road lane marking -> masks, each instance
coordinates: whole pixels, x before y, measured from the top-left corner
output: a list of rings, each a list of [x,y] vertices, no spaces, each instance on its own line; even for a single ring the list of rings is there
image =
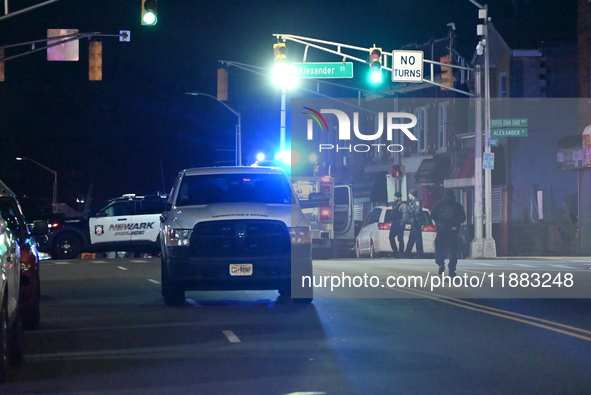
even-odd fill
[[[555,332],[582,339],[582,340],[591,341],[591,331],[559,323],[502,309],[495,308],[442,295],[413,289],[403,289],[397,288],[398,291],[404,292],[425,297],[436,301],[495,316],[519,322],[549,330]]]
[[[71,262],[67,262],[58,261],[54,262],[54,264],[59,265],[67,265],[71,264]]]
[[[117,268],[119,268],[121,270],[127,271],[128,269],[122,266],[117,266]]]
[[[197,302],[191,299],[188,299],[187,297],[186,302],[195,307],[200,307],[201,305]]]
[[[160,282],[156,280],[152,279],[150,279],[146,280],[155,284],[160,284]]]
[[[560,265],[549,265],[552,267],[557,267],[566,269],[570,269],[570,270],[574,269],[574,268],[570,266]]]
[[[242,342],[240,340],[232,331],[228,330],[223,330],[222,332],[227,338],[231,343],[238,343]]]
[[[385,289],[396,292],[397,291],[434,300],[467,309],[523,323],[584,340],[591,341],[591,331],[556,322],[501,309],[475,303],[439,294],[406,287],[386,287]],[[337,274],[326,271],[315,270],[314,272],[326,273],[339,276]]]

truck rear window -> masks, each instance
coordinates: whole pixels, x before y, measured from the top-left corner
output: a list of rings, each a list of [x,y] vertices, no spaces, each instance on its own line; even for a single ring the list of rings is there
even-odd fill
[[[214,174],[210,175],[201,175],[185,176],[181,183],[176,201],[176,206],[203,205],[217,203],[251,202],[273,204],[291,204],[291,190],[287,179],[282,174]]]

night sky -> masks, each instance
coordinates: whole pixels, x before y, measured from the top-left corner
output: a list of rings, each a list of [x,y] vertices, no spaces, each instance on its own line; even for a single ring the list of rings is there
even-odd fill
[[[15,161],[16,156],[28,157],[58,172],[58,200],[73,205],[78,196],[87,194],[91,185],[94,203],[126,193],[147,194],[167,191],[179,170],[189,167],[233,164],[235,115],[212,99],[185,95],[188,90],[216,95],[216,70],[221,59],[268,68],[272,62],[273,33],[286,33],[363,47],[380,46],[387,52],[413,42],[421,43],[447,35],[447,22],[455,22],[460,49],[468,58],[477,43],[478,10],[469,0],[339,1],[159,0],[157,26],[140,26],[141,0],[62,0],[0,22],[0,46],[43,39],[50,28],[74,28],[82,32],[117,34],[122,30],[131,30],[131,42],[124,43],[113,37],[103,37],[103,81],[88,81],[88,40],[80,40],[80,62],[47,62],[45,50],[6,62],[6,81],[0,83],[0,178],[18,194],[51,202],[52,174],[31,162]],[[493,23],[513,48],[526,48],[541,40],[573,39],[576,32],[576,1],[499,0],[488,3]],[[280,92],[265,77],[230,67],[230,98],[227,104],[242,114],[243,155],[247,161],[259,151],[273,152],[279,141]],[[310,49],[308,61],[340,61],[338,57]],[[9,0],[10,11],[14,12],[43,1]],[[288,42],[291,60],[301,61],[302,46]],[[365,79],[359,77],[339,83],[366,88]],[[6,57],[32,49],[30,45],[15,49],[6,49]],[[362,75],[367,65],[355,63],[355,75]],[[293,92],[291,97],[303,97],[304,92]]]

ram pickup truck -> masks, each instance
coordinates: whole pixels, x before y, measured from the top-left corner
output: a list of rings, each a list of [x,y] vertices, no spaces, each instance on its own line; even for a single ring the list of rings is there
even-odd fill
[[[169,195],[166,210],[162,215],[160,228],[162,293],[166,305],[172,306],[185,304],[185,291],[200,290],[278,290],[281,295],[289,295],[294,301],[309,303],[313,298],[310,223],[305,216],[285,174],[282,169],[269,167],[216,167],[184,170],[180,172]]]

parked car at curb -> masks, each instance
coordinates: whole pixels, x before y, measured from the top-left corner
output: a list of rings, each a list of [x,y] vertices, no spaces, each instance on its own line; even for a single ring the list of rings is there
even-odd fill
[[[361,229],[356,239],[356,256],[359,258],[364,256],[368,256],[374,258],[387,255],[393,253],[389,240],[389,236],[392,220],[392,208],[388,206],[377,206],[372,209],[363,222]],[[423,208],[421,219],[423,245],[425,254],[434,254],[434,243],[436,232],[436,226],[431,218],[429,209]],[[405,247],[407,244],[410,231],[410,225],[407,225],[404,235]],[[412,251],[416,253],[416,245]]]
[[[40,311],[41,285],[39,269],[40,261],[36,237],[44,237],[48,232],[47,221],[41,220],[35,221],[29,226],[16,196],[9,188],[2,184],[0,191],[0,215],[5,221],[20,249],[20,294],[19,300],[20,314],[23,326],[28,330],[37,329],[39,325],[41,316]]]
[[[0,277],[0,383],[5,381],[9,367],[9,365],[18,365],[22,363],[24,358],[24,338],[23,329],[19,315],[20,273],[20,251],[17,239],[13,235],[4,218],[0,216],[0,270],[2,274]]]

